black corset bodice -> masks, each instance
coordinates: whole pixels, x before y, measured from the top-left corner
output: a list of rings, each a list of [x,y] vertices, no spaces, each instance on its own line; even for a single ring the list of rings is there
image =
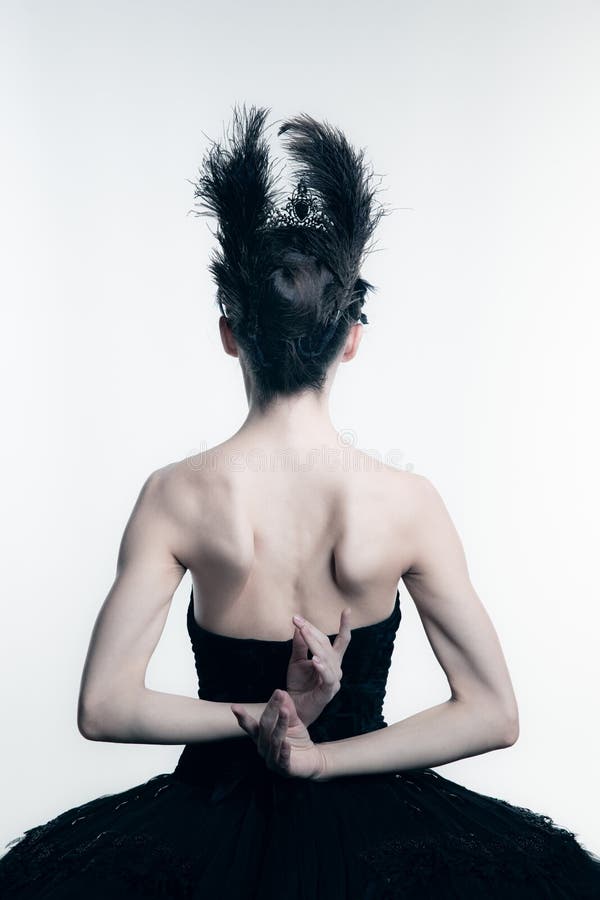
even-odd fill
[[[351,638],[342,662],[342,678],[340,690],[308,729],[312,739],[317,742],[341,739],[387,726],[382,711],[395,637],[401,618],[399,594],[397,589],[393,610],[387,618],[372,624],[351,629]],[[293,640],[280,641],[226,636],[207,630],[195,621],[192,590],[187,612],[187,628],[193,650],[198,681],[198,695],[200,699],[228,702],[266,702],[277,688],[286,688],[286,674]],[[241,772],[244,767],[253,764],[259,756],[254,744],[243,732],[241,737],[186,745],[175,770],[179,778],[202,784],[211,772],[213,779],[217,771]],[[329,639],[332,644],[336,635],[330,635]]]

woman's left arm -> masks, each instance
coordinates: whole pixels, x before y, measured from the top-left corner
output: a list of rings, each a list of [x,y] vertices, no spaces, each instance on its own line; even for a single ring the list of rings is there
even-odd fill
[[[414,492],[406,503],[406,528],[402,538],[403,553],[411,559],[410,567],[402,577],[416,607],[432,649],[448,680],[451,695],[447,700],[379,730],[319,745],[325,765],[317,780],[347,775],[431,767],[513,745],[519,736],[519,713],[511,679],[497,632],[471,581],[462,542],[443,500],[434,485],[424,476],[412,475]]]
[[[155,471],[146,479],[125,528],[119,550],[115,580],[100,610],[93,629],[82,675],[78,703],[77,722],[81,734],[90,740],[136,743],[181,744],[244,736],[228,702],[213,701],[151,690],[144,685],[148,664],[162,633],[174,594],[186,571],[173,552],[177,530],[175,499],[168,476],[169,466]],[[266,708],[266,702],[243,704],[257,720]]]

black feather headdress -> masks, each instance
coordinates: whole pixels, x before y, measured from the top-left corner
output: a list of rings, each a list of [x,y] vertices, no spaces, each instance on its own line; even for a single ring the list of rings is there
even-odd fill
[[[365,162],[363,150],[357,151],[349,144],[342,131],[326,123],[320,123],[306,113],[285,121],[279,128],[278,135],[285,135],[284,143],[295,164],[294,171],[299,181],[321,199],[323,213],[328,221],[326,227],[313,231],[309,229],[306,244],[316,254],[320,254],[334,273],[343,292],[332,314],[341,313],[357,300],[363,300],[367,291],[375,287],[360,277],[360,270],[365,257],[371,250],[371,241],[377,225],[386,211],[382,204],[375,205],[376,188],[372,186],[372,172]]]
[[[285,120],[278,131],[291,158],[296,187],[285,204],[281,204],[281,186],[272,164],[264,131],[269,108],[233,108],[232,126],[224,142],[213,142],[206,153],[195,183],[196,214],[214,216],[218,223],[216,235],[220,247],[212,251],[209,268],[218,287],[217,298],[221,310],[237,332],[256,339],[257,331],[270,328],[265,297],[272,288],[271,275],[292,248],[323,263],[332,275],[316,320],[307,318],[296,335],[300,354],[305,336],[320,333],[319,349],[345,313],[356,321],[368,322],[361,310],[367,292],[375,287],[360,276],[360,269],[379,220],[387,211],[382,204],[376,203],[371,170],[364,161],[364,150],[354,150],[340,130],[304,114]],[[312,345],[308,355],[317,356]]]

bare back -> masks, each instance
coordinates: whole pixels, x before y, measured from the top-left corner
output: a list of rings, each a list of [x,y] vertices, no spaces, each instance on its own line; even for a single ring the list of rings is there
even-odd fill
[[[292,614],[300,613],[326,633],[336,634],[342,609],[351,607],[351,627],[360,627],[388,617],[392,608],[398,582],[409,563],[405,535],[413,502],[415,475],[385,464],[356,449],[333,447],[318,450],[301,449],[283,460],[281,455],[262,446],[259,459],[243,436],[239,435],[206,452],[180,461],[168,468],[174,497],[182,498],[182,516],[173,552],[193,577],[195,619],[206,629],[231,636],[286,640],[293,634]]]
[[[294,635],[292,616],[299,613],[325,634],[337,635],[342,611],[349,606],[351,630],[389,618],[400,577],[414,602],[434,653],[447,675],[453,698],[485,697],[514,717],[515,697],[495,627],[470,580],[462,543],[440,495],[428,478],[383,464],[354,448],[338,448],[336,432],[325,427],[310,430],[311,410],[304,418],[296,409],[289,433],[293,450],[284,466],[280,450],[285,432],[285,407],[279,421],[247,425],[229,440],[201,454],[183,459],[156,470],[146,479],[124,531],[119,550],[116,576],[95,622],[79,692],[81,709],[106,708],[106,699],[144,691],[147,666],[161,635],[174,593],[188,569],[193,579],[195,620],[206,630],[232,637],[287,641]]]

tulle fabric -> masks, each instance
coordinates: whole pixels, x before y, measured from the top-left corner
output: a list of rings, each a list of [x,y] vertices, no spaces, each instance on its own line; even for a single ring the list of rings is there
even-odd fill
[[[560,900],[600,897],[600,860],[584,848],[572,833],[556,825],[550,818],[467,789],[430,769],[374,776],[356,776],[319,783],[289,779],[248,767],[243,776],[190,785],[168,772],[125,791],[93,800],[25,833],[0,862],[0,897],[51,900],[71,898],[165,898],[196,900],[207,898],[283,898],[287,900],[391,900],[432,898],[554,898]]]
[[[600,858],[578,841],[577,835],[542,814],[471,790],[429,769],[343,777],[320,783],[282,777],[266,768],[251,740],[244,734],[237,738],[186,745],[173,772],[165,773],[121,792],[96,798],[73,808],[13,839],[0,862],[0,897],[4,900],[116,900],[130,898],[189,900],[331,900],[495,900],[584,900],[600,897]],[[386,727],[381,710],[400,612],[398,596],[389,618],[354,631],[345,657],[342,689],[309,730],[314,740],[332,740]],[[284,687],[291,642],[243,640],[211,633],[195,623],[191,598],[188,610],[188,629],[196,662],[200,697],[241,702],[268,698],[276,687]]]

